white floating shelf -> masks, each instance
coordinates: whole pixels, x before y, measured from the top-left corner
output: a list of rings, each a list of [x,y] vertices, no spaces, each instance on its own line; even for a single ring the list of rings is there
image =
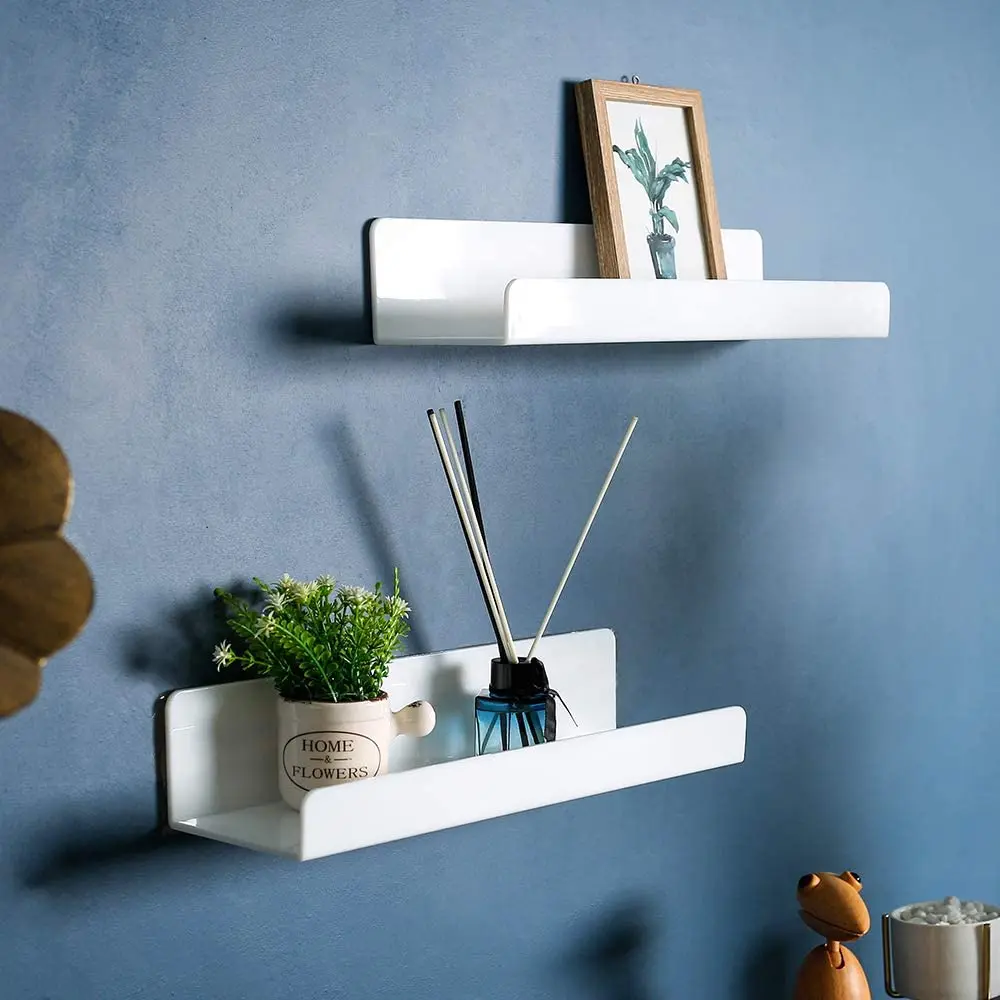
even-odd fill
[[[889,336],[890,295],[884,282],[764,281],[761,236],[753,230],[722,230],[728,277],[725,281],[599,279],[591,225],[398,219],[377,219],[369,229],[374,338],[380,345],[505,345],[814,338],[872,338]]]
[[[166,703],[167,814],[172,829],[252,849],[307,860],[743,761],[747,720],[743,708],[731,707],[620,729],[615,728],[615,639],[608,629],[546,637],[538,648],[553,684],[572,709],[580,725],[576,730],[560,710],[557,742],[481,757],[473,757],[472,699],[487,682],[494,646],[482,646],[394,661],[386,688],[395,709],[417,698],[430,698],[438,710],[436,732],[422,740],[398,737],[390,755],[390,774],[307,793],[300,813],[281,803],[277,783],[275,694],[267,681],[248,681],[175,691]],[[523,654],[531,640],[517,644]]]

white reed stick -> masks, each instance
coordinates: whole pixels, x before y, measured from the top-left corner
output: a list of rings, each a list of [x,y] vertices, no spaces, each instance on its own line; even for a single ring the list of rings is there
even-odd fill
[[[637,417],[632,417],[625,434],[574,549],[527,655],[527,660],[531,659],[537,646],[543,635],[588,534],[637,423]]]
[[[486,596],[490,615],[500,631],[504,654],[510,662],[517,662],[517,657],[512,640],[509,644],[500,623],[500,617],[492,589],[488,584],[485,568],[479,548],[476,543],[470,519],[442,433],[437,416],[432,410],[428,414],[435,440],[449,486],[456,504],[460,520],[473,560],[476,571]]]
[[[451,431],[446,411],[442,407],[439,411],[439,418],[445,432],[462,497],[486,573],[488,583],[494,597],[498,613],[498,625],[506,651],[513,653],[513,658],[510,662],[517,662],[515,645],[487,549],[476,515],[470,488],[464,471],[463,464]]]

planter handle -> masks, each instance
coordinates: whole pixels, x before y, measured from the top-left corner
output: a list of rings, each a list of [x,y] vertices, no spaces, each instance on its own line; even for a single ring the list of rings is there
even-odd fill
[[[422,737],[427,735],[434,729],[436,722],[436,714],[431,704],[427,701],[419,700],[408,704],[398,711],[392,713],[392,736],[403,735]]]

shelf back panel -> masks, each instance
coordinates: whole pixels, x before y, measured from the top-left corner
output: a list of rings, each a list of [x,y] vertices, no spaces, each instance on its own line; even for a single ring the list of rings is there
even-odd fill
[[[505,340],[504,297],[508,284],[516,278],[598,278],[592,226],[575,224],[465,221],[384,218],[375,220],[370,227],[369,239],[374,335],[377,344],[503,344]],[[763,278],[762,240],[754,230],[723,230],[723,245],[730,280],[759,280]]]
[[[176,691],[168,697],[166,707],[166,749],[168,813],[171,824],[278,802],[276,695],[269,680],[250,680]],[[389,773],[470,757],[474,754],[473,698],[489,683],[490,659],[497,654],[495,645],[482,645],[458,650],[399,658],[392,663],[385,688],[394,711],[420,698],[431,702],[438,716],[434,732],[421,739],[403,736],[394,739],[390,753]],[[551,686],[559,691],[578,723],[576,728],[560,706],[557,739],[603,732],[616,727],[616,641],[612,630],[599,629],[544,637],[536,655],[545,663]],[[526,654],[531,639],[516,642],[519,655]]]

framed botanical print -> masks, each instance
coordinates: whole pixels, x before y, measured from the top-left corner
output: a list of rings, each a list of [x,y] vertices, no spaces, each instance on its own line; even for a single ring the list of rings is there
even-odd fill
[[[726,278],[725,264],[700,92],[588,79],[575,86],[600,272],[603,277],[690,279]]]

